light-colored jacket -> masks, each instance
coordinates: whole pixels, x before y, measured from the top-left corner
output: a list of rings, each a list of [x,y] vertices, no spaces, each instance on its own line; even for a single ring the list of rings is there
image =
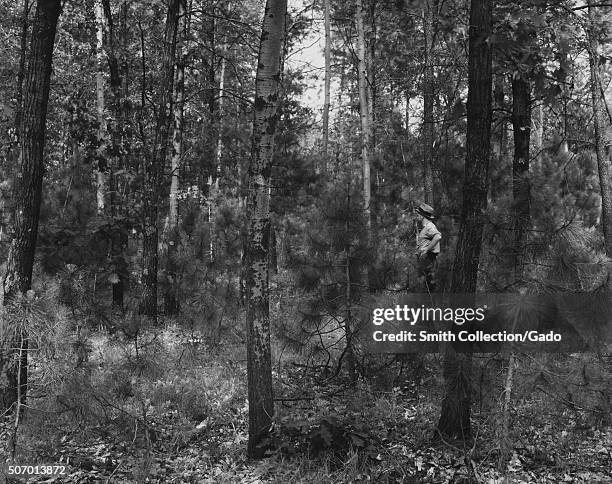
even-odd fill
[[[425,219],[423,221],[423,226],[421,230],[417,236],[417,249],[421,250],[419,249],[426,247],[432,240],[436,234],[441,235],[435,224],[431,220]],[[438,241],[430,251],[431,252],[438,254],[440,253],[440,242]]]

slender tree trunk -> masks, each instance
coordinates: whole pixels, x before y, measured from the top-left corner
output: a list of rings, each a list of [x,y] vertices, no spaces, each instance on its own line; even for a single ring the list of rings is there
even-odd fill
[[[331,61],[331,44],[330,11],[330,0],[324,0],[324,18],[325,40],[324,54],[325,64],[324,97],[323,114],[321,167],[321,174],[326,175],[327,171],[328,157],[329,125],[330,97]]]
[[[489,166],[492,112],[492,55],[489,40],[492,30],[492,0],[471,0],[469,40],[467,123],[467,149],[461,220],[452,277],[451,293],[474,293],[477,288],[477,277],[487,201],[488,170]],[[469,438],[471,433],[470,418],[471,408],[471,377],[472,357],[470,348],[460,354],[453,345],[449,345],[444,359],[445,391],[438,428],[439,433],[446,437],[464,440]]]
[[[344,247],[345,261],[345,316],[344,327],[346,344],[345,349],[345,354],[349,378],[352,383],[357,382],[357,375],[355,357],[352,342],[352,281],[350,267],[350,241],[348,236]],[[346,234],[350,234],[350,218],[351,194],[351,178],[348,176],[347,191],[347,207],[345,227]]]
[[[126,128],[127,120],[126,106],[127,92],[123,91],[122,84],[127,85],[127,80],[123,80],[119,69],[112,13],[109,0],[101,0],[105,23],[106,33],[104,45],[110,76],[110,89],[109,110],[117,121],[108,134],[112,145],[112,154],[108,154],[108,165],[109,212],[113,222],[111,233],[111,266],[114,276],[111,280],[112,290],[112,303],[114,307],[122,308],[124,290],[128,276],[128,271],[125,253],[128,245],[128,230],[124,222],[118,222],[117,216],[124,212],[124,199],[120,194],[120,185],[114,171],[126,168],[127,141],[124,139],[123,132]],[[127,77],[127,69],[124,69],[123,77]]]
[[[205,90],[205,101],[208,106],[209,119],[209,123],[205,125],[204,139],[210,139],[211,153],[215,137],[210,135],[216,127],[217,81],[217,30],[216,5],[212,4],[208,7],[210,10],[210,17],[208,22],[202,22],[203,29],[202,36],[207,41],[209,54],[208,60],[204,60],[204,68],[207,74],[207,87]],[[212,214],[212,210],[210,206],[216,173],[216,169],[211,159],[209,167],[205,165],[202,166],[202,183],[204,184],[204,176],[207,172],[208,177],[206,182],[209,218],[209,225]],[[211,253],[211,263],[212,261],[212,251]]]
[[[158,111],[154,137],[153,150],[150,160],[144,166],[145,184],[143,209],[144,213],[143,242],[143,271],[142,275],[143,295],[141,302],[140,312],[150,317],[156,322],[157,317],[158,259],[158,218],[162,169],[166,154],[173,87],[174,68],[178,20],[179,0],[171,0],[168,7],[164,37],[161,72],[162,77],[159,89],[159,96],[156,105]]]
[[[363,175],[363,203],[364,215],[366,222],[366,229],[367,245],[371,247],[372,237],[371,208],[371,162],[370,158],[372,150],[372,131],[371,114],[369,110],[370,106],[368,95],[368,81],[366,45],[364,23],[364,8],[362,0],[357,0],[355,15],[356,26],[357,30],[358,79],[361,131],[361,151]],[[363,273],[364,285],[367,289],[369,286],[369,280],[367,268],[364,267]],[[366,266],[366,260],[363,265]]]
[[[245,187],[245,170],[243,166],[243,162],[239,161],[236,165],[237,165],[237,173],[238,185],[237,189],[238,201],[238,205],[239,209],[243,209],[246,204]],[[235,132],[238,132],[242,125],[241,120],[241,112],[239,104],[235,102],[234,128]]]
[[[269,191],[271,162],[274,151],[274,140],[279,114],[279,103],[281,71],[285,30],[286,0],[267,0],[265,10],[259,50],[254,108],[252,150],[248,174],[247,219],[248,227],[244,253],[244,273],[246,277],[247,322],[247,344],[249,427],[248,456],[261,459],[270,445],[268,438],[274,412],[271,366],[269,299],[269,267],[270,203]]]
[[[588,0],[588,47],[590,67],[590,88],[592,101],[594,130],[595,134],[595,148],[600,182],[601,204],[601,220],[603,231],[606,254],[612,258],[612,181],[610,177],[612,173],[610,154],[610,147],[612,140],[607,132],[606,112],[601,91],[601,79],[599,46],[596,31],[596,19],[592,0]]]
[[[214,125],[216,108],[217,86],[217,72],[216,68],[217,62],[217,32],[216,5],[211,5],[211,14],[209,28],[207,32],[210,52],[208,67],[208,105],[211,125]],[[208,176],[214,177],[215,172],[211,172]]]
[[[536,166],[540,166],[541,164],[543,147],[544,145],[544,112],[543,103],[541,103],[536,107],[535,130],[535,136],[534,143]]]
[[[570,89],[567,81],[572,65],[569,58],[568,49],[562,43],[558,43],[556,51],[559,64],[559,82],[561,89],[561,102],[562,114],[557,125],[558,132],[561,138],[561,142],[558,148],[558,153],[566,153],[569,151],[568,140],[568,105],[570,97]]]
[[[209,224],[209,244],[210,262],[213,263],[216,256],[215,241],[217,208],[218,201],[220,181],[222,174],[221,164],[223,151],[223,110],[225,82],[226,60],[225,56],[221,57],[218,88],[218,98],[216,114],[211,111],[211,118],[216,118],[215,122],[216,130],[216,145],[215,154],[214,175],[209,176],[209,202],[208,206]],[[223,50],[225,55],[225,48]]]
[[[501,160],[502,152],[503,138],[504,120],[505,116],[503,112],[499,114],[499,119],[495,117],[496,124],[498,128],[493,135],[494,139],[492,146],[492,154],[495,160],[499,162]],[[503,76],[497,75],[495,77],[493,97],[494,105],[497,110],[503,110],[504,106],[504,93]]]
[[[503,399],[501,412],[502,422],[499,431],[499,435],[500,453],[498,463],[498,470],[505,474],[506,469],[510,456],[511,447],[510,430],[510,409],[514,379],[514,375],[516,363],[514,350],[512,351],[509,358],[503,395],[502,396]]]
[[[96,0],[94,4],[96,24],[96,58],[97,62],[96,77],[96,95],[98,126],[98,138],[97,161],[95,169],[96,194],[97,206],[97,213],[99,217],[105,217],[107,206],[106,200],[108,195],[108,165],[107,161],[108,149],[108,137],[105,104],[104,85],[105,60],[104,43],[104,24],[105,20],[101,0]]]
[[[370,210],[371,226],[370,233],[374,233],[376,226],[376,219],[379,208],[377,206],[378,199],[377,195],[381,179],[375,160],[379,159],[377,140],[377,132],[376,128],[377,124],[376,111],[377,93],[376,62],[377,29],[376,20],[376,12],[377,0],[366,0],[369,4],[369,15],[370,25],[369,32],[366,33],[366,60],[367,86],[368,112],[370,119],[369,125],[370,127],[369,141],[370,149],[369,154],[370,158],[371,182],[371,206]],[[374,246],[376,239],[370,236],[371,246],[371,250],[376,251]],[[371,273],[368,277],[372,282],[375,278]],[[374,289],[371,285],[370,292]]]
[[[524,255],[530,221],[530,186],[529,173],[531,126],[531,107],[530,86],[528,81],[522,77],[517,77],[512,80],[513,103],[512,116],[514,143],[514,150],[512,176],[513,184],[513,212],[514,226],[513,267],[515,280],[521,280],[523,273]]]
[[[375,65],[376,53],[375,49],[376,45],[376,4],[377,0],[366,0],[366,4],[369,4],[369,18],[370,22],[369,31],[364,32],[365,38],[365,62],[367,78],[366,83],[367,88],[366,95],[368,103],[369,127],[370,164],[372,170],[372,160],[375,156],[376,152],[376,94],[376,84]]]
[[[433,58],[433,43],[434,9],[432,4],[433,0],[427,0],[423,14],[424,40],[424,65],[423,88],[423,124],[422,128],[423,150],[423,179],[424,199],[427,204],[434,204],[433,195],[433,171],[432,166],[434,154],[434,143],[435,139],[434,128],[434,106],[435,84]]]
[[[498,168],[500,172],[504,172],[506,163],[505,154],[506,150],[507,118],[505,111],[505,97],[504,74],[494,76],[493,100],[494,108],[497,112],[493,114],[492,151],[492,158],[493,162]],[[493,178],[488,188],[489,192],[488,199],[493,202],[506,193],[506,184],[501,180]]]
[[[172,151],[171,158],[171,180],[169,198],[169,208],[167,232],[168,241],[167,245],[166,270],[166,290],[164,298],[165,311],[166,315],[178,314],[180,308],[178,294],[178,268],[175,260],[179,241],[178,232],[178,219],[179,215],[178,206],[179,180],[181,168],[182,149],[183,143],[184,115],[185,60],[186,54],[187,21],[185,16],[186,6],[186,0],[179,0],[179,37],[180,51],[177,55],[176,70],[176,80],[174,96],[173,113]]]
[[[217,136],[215,160],[216,173],[215,180],[215,190],[218,191],[219,187],[220,179],[222,175],[222,170],[221,165],[223,150],[223,133],[224,135],[223,124],[224,114],[223,112],[226,68],[226,59],[224,55],[221,60],[219,76],[218,104],[217,127]],[[225,54],[225,49],[223,49],[224,54]]]
[[[25,80],[25,86],[22,123],[19,130],[20,136],[19,169],[14,185],[14,234],[8,257],[6,272],[3,283],[4,293],[4,305],[8,304],[20,293],[25,293],[31,288],[32,274],[38,229],[44,167],[43,153],[45,140],[47,107],[49,96],[53,51],[57,24],[61,9],[61,0],[39,0],[37,3],[29,55],[30,59]],[[27,334],[23,328],[9,327],[6,317],[0,323],[0,341],[2,345],[0,355],[0,411],[8,409],[18,401],[24,402],[27,389],[27,351],[28,345]],[[23,348],[23,357],[15,353],[15,348]]]
[[[533,158],[535,163],[530,165],[531,176],[530,179],[534,179],[542,176],[544,145],[544,130],[545,126],[544,113],[544,105],[541,101],[535,109],[535,117],[533,129],[534,129],[534,143]]]

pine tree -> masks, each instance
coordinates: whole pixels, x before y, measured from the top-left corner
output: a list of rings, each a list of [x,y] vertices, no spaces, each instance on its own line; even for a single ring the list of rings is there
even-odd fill
[[[143,295],[140,305],[140,312],[152,318],[153,322],[157,320],[158,262],[158,221],[162,168],[164,164],[168,139],[171,101],[173,88],[175,56],[178,21],[179,0],[171,0],[168,6],[165,28],[162,56],[161,79],[158,92],[157,113],[153,143],[153,149],[150,160],[145,160],[144,173],[145,173],[143,207],[143,268],[142,273]]]
[[[248,174],[247,215],[248,230],[244,253],[244,271],[246,276],[248,396],[249,402],[249,432],[248,455],[253,458],[262,458],[270,444],[268,437],[274,412],[271,367],[269,296],[269,281],[270,187],[270,166],[274,150],[274,138],[278,119],[282,60],[285,30],[286,0],[267,0],[261,34],[259,51],[254,109],[252,151]]]
[[[54,43],[58,20],[61,10],[61,0],[38,0],[33,25],[28,68],[25,80],[25,90],[20,131],[19,169],[14,185],[14,234],[11,246],[3,285],[4,289],[4,305],[7,305],[20,294],[24,294],[31,288],[32,276],[38,229],[44,171],[44,162],[43,155],[45,140],[47,109],[49,96]],[[19,328],[4,327],[9,321],[3,320],[1,329],[3,334],[0,358],[0,409],[7,410],[20,399],[24,402],[27,389],[27,352],[28,344],[27,335]],[[15,355],[15,347],[23,350],[21,358]]]
[[[492,29],[492,18],[493,0],[472,0],[470,10],[468,106],[467,148],[460,229],[456,249],[451,288],[451,293],[474,293],[477,288],[477,279],[487,201],[489,160],[490,152],[492,109],[492,51],[490,41]],[[472,357],[470,352],[458,353],[450,344],[444,360],[445,392],[438,427],[440,434],[446,437],[464,440],[471,436],[470,416],[471,410],[471,377]]]

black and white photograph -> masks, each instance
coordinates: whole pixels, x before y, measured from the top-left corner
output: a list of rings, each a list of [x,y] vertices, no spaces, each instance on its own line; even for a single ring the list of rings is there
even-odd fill
[[[0,0],[0,484],[52,483],[63,484],[612,484],[612,0]]]

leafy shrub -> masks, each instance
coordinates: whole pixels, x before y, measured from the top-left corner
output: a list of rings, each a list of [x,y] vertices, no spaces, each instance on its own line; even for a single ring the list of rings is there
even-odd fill
[[[285,420],[276,431],[275,437],[276,441],[276,448],[282,453],[288,455],[297,455],[306,452],[312,457],[316,457],[324,453],[329,453],[341,462],[353,451],[357,451],[365,457],[375,457],[377,453],[376,448],[378,440],[369,426],[358,423],[351,419],[342,419],[334,415],[328,415],[315,422],[306,420],[298,421]]]

